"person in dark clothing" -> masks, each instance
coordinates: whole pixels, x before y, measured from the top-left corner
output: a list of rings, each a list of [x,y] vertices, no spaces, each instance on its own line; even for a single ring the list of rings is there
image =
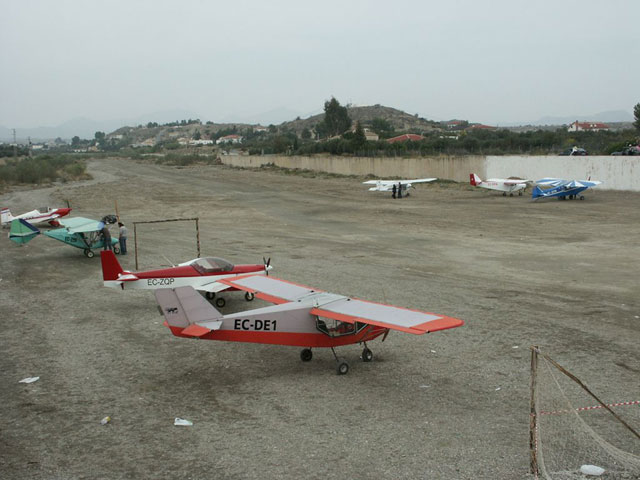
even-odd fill
[[[104,226],[101,231],[101,232],[103,239],[104,244],[103,246],[103,250],[112,250],[112,241],[110,232],[107,226],[105,224]]]
[[[393,184],[392,189],[392,198],[396,199],[396,191],[397,189],[395,184]]]
[[[402,186],[401,182],[399,182],[398,187],[398,198],[402,198]]]

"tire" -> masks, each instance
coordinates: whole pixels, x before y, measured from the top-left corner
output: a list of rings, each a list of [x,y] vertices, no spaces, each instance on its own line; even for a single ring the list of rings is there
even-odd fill
[[[340,375],[345,375],[347,374],[349,370],[349,366],[347,362],[342,360],[340,360],[337,367],[337,374]]]
[[[224,298],[220,297],[218,297],[215,301],[216,306],[220,308],[223,308],[226,304],[226,302]]]
[[[521,191],[519,191],[518,195],[521,196],[523,195],[523,192]]]
[[[244,296],[246,301],[248,301],[249,302],[254,300],[255,296],[254,294],[250,292],[246,292]]]
[[[213,300],[215,297],[215,292],[206,292],[205,295],[208,300]]]
[[[120,254],[120,248],[118,246],[114,246],[113,249],[114,254]]]
[[[307,362],[311,360],[313,356],[312,350],[310,348],[306,348],[300,351],[300,357],[303,362]]]
[[[92,250],[88,249],[86,249],[85,252],[84,252],[87,258],[92,258],[96,255],[95,254]]]
[[[372,351],[368,348],[365,347],[362,352],[362,361],[365,362],[371,362],[373,359],[373,355]]]
[[[580,196],[579,198],[581,201],[584,200],[585,197],[584,196]]]
[[[502,196],[503,194],[503,197],[505,197],[507,196],[506,192],[503,192]]]

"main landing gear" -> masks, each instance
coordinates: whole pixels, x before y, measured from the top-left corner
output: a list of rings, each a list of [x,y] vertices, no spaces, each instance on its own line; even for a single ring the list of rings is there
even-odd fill
[[[348,373],[350,367],[346,360],[342,357],[338,357],[333,346],[331,350],[334,355],[336,362],[336,370],[338,375],[344,375]],[[373,359],[373,353],[367,346],[365,342],[365,346],[362,352],[361,356],[362,362],[371,362]],[[303,362],[308,362],[312,360],[313,356],[311,348],[304,348],[300,353],[300,357]]]
[[[214,292],[207,292],[206,291],[205,296],[210,301],[215,299],[215,303],[216,307],[221,308],[223,308],[226,304],[226,302],[224,298],[220,297],[216,298],[216,293]]]

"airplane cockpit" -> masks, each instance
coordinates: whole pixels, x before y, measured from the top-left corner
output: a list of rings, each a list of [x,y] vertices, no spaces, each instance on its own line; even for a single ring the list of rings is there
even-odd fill
[[[234,265],[227,261],[223,259],[215,257],[208,257],[204,258],[200,258],[195,260],[190,265],[201,274],[205,274],[218,273],[232,271],[234,267]]]
[[[344,322],[333,319],[317,316],[316,319],[316,328],[321,332],[331,337],[336,337],[353,334],[358,332],[367,325],[360,322],[352,323]]]

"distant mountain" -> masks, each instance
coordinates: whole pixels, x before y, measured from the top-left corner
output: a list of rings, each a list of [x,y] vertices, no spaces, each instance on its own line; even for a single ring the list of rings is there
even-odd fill
[[[108,133],[124,126],[130,126],[145,125],[149,122],[166,123],[184,119],[201,119],[198,114],[184,110],[166,110],[152,113],[133,118],[125,118],[97,121],[83,117],[75,118],[57,126],[52,126],[25,128],[16,128],[16,138],[19,143],[26,142],[29,137],[34,142],[60,138],[69,140],[75,136],[85,139],[93,139],[96,131]],[[0,126],[0,141],[7,142],[13,142],[13,133],[11,128]]]
[[[553,116],[545,116],[530,124],[537,125],[567,125],[577,121],[616,122],[630,122],[634,120],[634,118],[629,112],[622,110],[618,110],[614,111],[607,111],[589,115],[575,115],[559,117]]]

